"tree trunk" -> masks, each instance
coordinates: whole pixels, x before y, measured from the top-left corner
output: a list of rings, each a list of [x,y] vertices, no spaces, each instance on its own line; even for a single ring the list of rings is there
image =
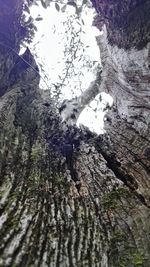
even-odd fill
[[[22,35],[21,26],[18,19],[21,15],[21,1],[9,0],[0,2],[1,11],[0,23],[0,165],[0,266],[51,267],[55,266],[66,267],[127,267],[150,267],[150,227],[149,220],[150,216],[149,173],[150,146],[149,141],[149,92],[148,88],[149,74],[149,35],[148,20],[145,14],[150,7],[149,1],[135,1],[139,6],[128,5],[130,1],[125,1],[127,6],[123,6],[122,0],[109,5],[109,1],[100,1],[94,4],[97,10],[101,10],[101,16],[108,12],[110,5],[112,11],[106,16],[112,20],[105,22],[103,37],[98,39],[104,68],[101,89],[112,94],[114,98],[114,109],[107,118],[107,134],[98,137],[88,131],[84,131],[62,123],[52,102],[39,88],[39,81],[38,68],[28,48],[22,58],[17,56],[18,48]],[[126,34],[123,20],[126,16],[129,20],[131,25]],[[7,14],[14,23],[5,23]],[[95,21],[100,28],[101,22],[98,16]],[[115,16],[120,7],[120,17]],[[144,36],[141,30],[144,22]],[[1,24],[5,25],[5,31]],[[139,42],[135,42],[136,37]],[[13,7],[9,4],[13,3]]]

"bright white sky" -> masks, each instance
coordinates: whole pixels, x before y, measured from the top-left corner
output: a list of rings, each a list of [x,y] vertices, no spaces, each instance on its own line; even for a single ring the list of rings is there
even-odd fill
[[[64,52],[66,45],[70,42],[66,39],[72,37],[68,34],[67,36],[66,30],[65,23],[69,16],[75,15],[75,8],[71,6],[67,6],[66,12],[57,11],[54,3],[51,3],[51,6],[45,9],[39,4],[39,6],[34,5],[31,9],[31,15],[34,19],[39,16],[44,19],[40,21],[36,21],[35,24],[38,30],[36,34],[33,42],[30,47],[33,54],[37,57],[37,61],[40,65],[41,62],[44,72],[40,74],[46,82],[45,84],[42,79],[40,84],[43,89],[47,89],[47,83],[51,90],[54,90],[53,84],[61,83],[60,77],[62,77],[65,69],[65,59]],[[81,40],[83,43],[84,49],[84,54],[85,58],[89,60],[89,62],[97,61],[97,63],[100,63],[100,54],[99,49],[96,43],[95,36],[102,34],[94,27],[90,25],[92,24],[94,13],[94,9],[90,8],[86,8],[82,14],[82,19],[84,22],[84,26],[82,23],[82,29]],[[83,58],[79,62],[77,59],[74,63],[76,76],[70,78],[66,86],[63,86],[61,90],[61,99],[70,99],[75,96],[80,95],[82,90],[84,90],[89,86],[90,82],[94,79],[93,68],[85,67],[83,65]],[[100,104],[98,100],[98,95],[95,100],[90,103],[90,107],[87,107],[81,114],[78,121],[78,125],[81,123],[88,127],[92,131],[97,132],[95,133],[99,134],[103,132],[103,116],[102,109],[109,100],[110,104],[113,100],[109,97],[106,97],[106,93],[103,93],[103,100]],[[73,23],[75,28],[80,29],[80,27],[75,19],[74,19]],[[77,55],[80,56],[83,52],[79,50]],[[46,73],[47,78],[42,74]]]

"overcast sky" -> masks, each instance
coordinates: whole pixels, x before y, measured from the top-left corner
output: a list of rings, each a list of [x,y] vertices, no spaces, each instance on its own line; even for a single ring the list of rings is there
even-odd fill
[[[53,91],[54,87],[53,84],[56,84],[61,81],[60,76],[62,79],[65,68],[65,63],[64,52],[67,42],[67,37],[72,38],[66,32],[66,20],[70,21],[69,20],[69,16],[73,16],[75,13],[75,7],[67,6],[66,12],[57,11],[54,3],[51,3],[51,6],[45,10],[39,3],[39,6],[34,5],[31,9],[31,14],[34,19],[40,16],[44,20],[36,21],[35,26],[36,24],[38,30],[36,34],[33,42],[30,47],[33,54],[37,57],[37,61],[39,64],[41,63],[47,78],[41,73],[42,76],[46,82],[46,83],[41,80],[41,87],[47,89],[47,84]],[[81,40],[83,44],[84,53],[84,57],[90,61],[96,61],[100,63],[100,54],[99,49],[96,43],[95,36],[102,34],[92,25],[94,13],[94,9],[90,8],[86,8],[82,14],[82,24],[82,29]],[[83,67],[84,63],[82,59],[74,61],[75,67],[75,75],[69,79],[67,86],[61,87],[61,99],[70,99],[75,96],[80,94],[81,90],[85,90],[89,86],[90,82],[94,79],[93,69],[87,66]],[[78,121],[78,125],[81,123],[88,127],[91,130],[99,134],[103,132],[103,119],[102,108],[109,99],[104,97],[104,101],[100,104],[97,97],[82,113]],[[77,30],[80,29],[80,25],[78,24],[77,20],[73,19],[73,25]],[[78,57],[82,56],[83,52],[82,50],[78,52]]]

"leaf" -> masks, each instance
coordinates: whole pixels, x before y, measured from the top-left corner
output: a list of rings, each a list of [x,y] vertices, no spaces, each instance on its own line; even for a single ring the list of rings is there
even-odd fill
[[[50,5],[51,0],[45,0],[45,3],[48,8]]]
[[[33,24],[33,28],[37,33],[38,30],[36,26],[34,25]]]
[[[46,10],[47,6],[46,3],[42,0],[41,1],[41,3],[44,9],[45,8]]]
[[[72,6],[76,8],[77,8],[77,6],[75,2],[71,1],[70,1],[66,4]]]
[[[87,0],[83,0],[82,4],[86,4],[88,1]]]
[[[30,14],[30,10],[28,6],[26,4],[24,7],[24,11],[25,11],[29,14]]]
[[[31,15],[29,18],[25,23],[26,26],[31,25],[29,24],[33,23],[34,20],[33,19]]]
[[[76,7],[76,13],[78,17],[80,16],[82,11],[82,7],[78,7],[80,8]]]
[[[43,18],[42,17],[38,17],[34,20],[39,21],[43,20]]]
[[[85,24],[83,18],[81,21],[84,26]]]
[[[67,5],[64,5],[61,9],[62,12],[65,12]]]
[[[36,0],[33,0],[32,5],[34,5],[39,6]]]
[[[56,4],[55,2],[55,7],[58,12],[60,11],[60,7],[57,2]]]

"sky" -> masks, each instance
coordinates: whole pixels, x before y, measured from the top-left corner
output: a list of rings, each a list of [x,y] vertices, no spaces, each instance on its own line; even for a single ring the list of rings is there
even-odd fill
[[[39,3],[39,6],[33,5],[30,10],[31,15],[34,19],[42,17],[44,19],[35,21],[35,25],[38,29],[30,48],[35,57],[37,62],[41,68],[41,75],[43,79],[41,79],[40,87],[44,89],[48,86],[52,94],[55,93],[55,85],[61,83],[66,74],[66,68],[65,61],[73,61],[73,68],[70,69],[67,81],[64,86],[60,87],[61,94],[59,96],[61,102],[65,99],[70,99],[81,94],[89,85],[91,81],[95,78],[94,73],[94,69],[96,65],[101,64],[100,57],[100,53],[95,37],[103,33],[92,26],[92,23],[94,15],[94,9],[90,7],[86,7],[82,12],[82,17],[78,20],[75,19],[75,7],[67,5],[65,12],[57,11],[55,3],[51,3],[50,7],[44,9]],[[92,131],[100,134],[104,132],[103,118],[105,114],[101,111],[107,102],[112,103],[112,99],[103,92],[102,103],[99,102],[99,95],[91,102],[89,106],[84,109],[79,118],[77,123],[78,127],[81,123],[86,126]],[[76,56],[72,59],[69,54],[70,45],[72,44],[72,40],[74,42],[72,46]],[[80,32],[79,37],[73,38],[76,32]],[[77,45],[79,48],[75,49]],[[61,9],[62,6],[59,4]]]

